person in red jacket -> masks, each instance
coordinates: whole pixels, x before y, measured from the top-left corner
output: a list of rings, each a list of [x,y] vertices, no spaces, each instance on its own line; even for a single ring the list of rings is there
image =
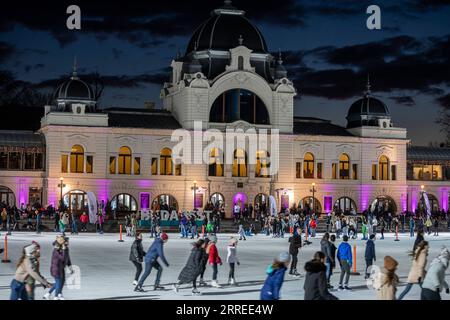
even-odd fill
[[[83,231],[87,232],[87,223],[89,222],[89,218],[87,214],[85,213],[87,212],[83,212],[83,213],[80,218],[80,222],[82,223],[81,231],[83,232]]]
[[[212,266],[213,270],[213,276],[211,284],[214,287],[218,288],[222,287],[218,284],[217,279],[218,268],[218,264],[222,265],[222,262],[217,249],[216,245],[217,241],[217,237],[213,235],[214,236],[210,236],[209,241],[208,247],[207,247],[206,251],[208,255],[208,261],[211,266]]]

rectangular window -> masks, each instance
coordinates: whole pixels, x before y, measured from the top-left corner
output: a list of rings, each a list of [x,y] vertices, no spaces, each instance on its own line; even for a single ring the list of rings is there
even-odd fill
[[[322,163],[317,163],[317,177],[318,179],[322,179]]]
[[[182,165],[180,164],[176,164],[175,167],[175,175],[180,176],[181,176],[182,171],[181,170]]]
[[[19,152],[10,152],[9,155],[9,169],[18,170],[22,169],[21,168],[21,153]]]
[[[372,164],[372,180],[377,180],[377,166],[376,164]]]
[[[111,174],[115,174],[116,172],[116,157],[110,157],[109,166],[110,175]]]
[[[140,175],[140,157],[135,157],[134,160],[134,175]]]
[[[63,173],[67,173],[68,171],[68,155],[61,155],[61,172]]]
[[[34,153],[30,152],[26,152],[24,155],[24,169],[27,170],[33,170],[34,168]]]
[[[332,163],[332,179],[337,179],[337,165],[336,163]]]
[[[300,179],[301,177],[301,162],[296,162],[296,178]]]
[[[131,174],[131,155],[119,155],[118,166],[118,174]]]
[[[35,153],[35,160],[34,169],[37,170],[42,170],[43,168],[43,153]]]
[[[7,169],[8,165],[8,153],[6,152],[0,152],[0,169]]]
[[[86,173],[93,173],[93,156],[86,156]]]
[[[391,168],[391,178],[392,180],[396,180],[396,165],[392,165]]]
[[[152,158],[151,161],[151,174],[153,175],[157,175],[157,167],[158,159],[156,158]]]
[[[353,180],[357,180],[358,178],[358,165],[356,164],[352,164],[352,178]]]

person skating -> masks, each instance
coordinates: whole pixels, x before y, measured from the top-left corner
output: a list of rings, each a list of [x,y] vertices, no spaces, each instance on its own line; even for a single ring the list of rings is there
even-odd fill
[[[425,223],[425,227],[426,225],[428,235],[432,234],[431,233],[431,227],[433,224],[431,220],[430,216],[428,216],[426,221]]]
[[[439,236],[439,231],[438,233],[439,225],[439,221],[438,217],[435,217],[434,220],[434,236]]]
[[[208,262],[209,255],[207,254],[206,249],[209,243],[209,238],[205,238],[204,240],[204,244],[201,248],[201,255],[202,253],[201,260],[201,269],[200,273],[199,286],[206,286],[207,284],[204,280],[204,273],[206,270],[206,266]]]
[[[417,236],[414,243],[413,247],[412,252],[416,252],[415,251],[420,242],[424,241],[423,230],[420,230],[420,228],[417,232]]]
[[[351,290],[349,286],[350,269],[352,265],[352,252],[351,247],[348,243],[348,236],[344,234],[343,238],[343,242],[339,245],[337,253],[337,258],[340,264],[341,270],[339,285],[339,290]],[[345,275],[345,283],[343,281]]]
[[[242,221],[240,221],[238,232],[239,236],[239,240],[242,241],[242,240],[246,240],[245,233],[245,232]]]
[[[411,216],[409,222],[410,237],[414,237],[414,233],[415,223],[413,216]]]
[[[66,265],[67,261],[66,256],[66,242],[63,235],[58,235],[55,242],[53,244],[54,247],[52,255],[51,266],[50,272],[52,276],[55,280],[54,286],[45,294],[43,298],[47,300],[51,298],[52,293],[55,292],[55,300],[64,300],[62,294],[63,282],[65,278],[65,273],[64,269]]]
[[[271,265],[266,269],[267,277],[261,290],[260,295],[260,300],[278,300],[281,298],[280,293],[282,285],[284,281],[284,276],[290,261],[290,254],[287,252],[283,252],[277,257]]]
[[[240,265],[240,261],[237,257],[237,249],[238,239],[234,237],[231,237],[227,248],[227,262],[229,265],[230,269],[228,279],[228,284],[237,286],[238,284],[235,279],[235,265]]]
[[[212,287],[221,288],[220,284],[217,282],[218,266],[219,264],[222,265],[222,261],[218,253],[218,251],[216,245],[217,241],[217,237],[214,235],[209,238],[209,240],[210,240],[207,248],[206,251],[208,255],[208,262],[211,266],[213,270],[212,280],[211,285]]]
[[[298,229],[299,228],[295,227],[293,233],[293,234],[289,239],[289,252],[292,257],[289,274],[295,276],[300,276],[300,275],[297,271],[298,256],[299,250],[302,246],[301,234],[299,234]]]
[[[330,248],[330,256],[332,260],[331,261],[331,266],[329,270],[328,269],[327,278],[328,288],[333,290],[333,286],[331,284],[331,276],[333,273],[333,269],[334,269],[336,265],[335,263],[336,257],[336,253],[337,249],[335,245],[336,237],[334,234],[330,236],[330,242],[329,240]]]
[[[370,275],[368,271],[369,267],[372,266],[373,262],[376,261],[375,245],[374,240],[375,240],[375,236],[373,233],[369,238],[366,243],[365,254],[366,268],[365,275],[365,279],[368,279]]]
[[[330,274],[332,266],[333,261],[331,244],[329,240],[330,236],[328,232],[326,232],[323,237],[320,243],[321,247],[321,251],[325,256],[324,265],[325,263],[326,271],[326,279],[328,280],[328,275]],[[327,280],[327,288],[331,288],[331,287],[328,281]]]
[[[450,294],[449,286],[445,279],[445,272],[449,266],[450,254],[449,250],[444,247],[438,257],[434,259],[431,263],[427,272],[424,280],[422,284],[421,300],[441,300],[440,294],[444,289],[447,294]]]
[[[161,233],[160,237],[156,238],[148,250],[144,258],[145,262],[145,270],[138,283],[134,290],[140,292],[145,292],[142,287],[146,279],[150,274],[153,268],[157,269],[157,273],[154,286],[154,290],[163,289],[165,288],[160,285],[160,281],[163,269],[157,260],[160,257],[162,261],[168,268],[169,264],[164,255],[163,246],[168,240],[168,235],[165,233]]]
[[[384,256],[384,266],[376,276],[373,283],[373,287],[377,292],[377,296],[378,300],[396,300],[395,296],[399,279],[395,272],[399,263],[395,259],[390,256]]]
[[[361,232],[363,236],[362,240],[367,240],[367,221],[364,217],[363,219]]]
[[[87,225],[89,221],[89,216],[85,213],[87,212],[83,212],[83,213],[80,218],[80,221],[82,225],[81,226],[81,231],[87,232]]]
[[[415,252],[411,252],[412,260],[412,266],[410,271],[408,275],[407,284],[405,288],[398,298],[398,300],[402,300],[411,289],[414,284],[418,284],[421,286],[426,272],[425,269],[427,263],[427,259],[429,248],[427,241],[421,241],[417,247]]]
[[[198,277],[202,271],[202,263],[204,246],[205,242],[202,238],[193,243],[193,247],[187,262],[185,266],[178,277],[178,281],[173,285],[173,289],[177,294],[179,290],[179,285],[187,283],[192,283],[193,288],[191,292],[195,295],[200,294],[200,292],[197,288],[196,282]]]
[[[384,232],[386,227],[386,223],[383,217],[381,217],[379,221],[379,225],[380,229],[381,237],[380,239],[383,240],[384,238]]]
[[[133,283],[132,283],[135,287],[138,283],[139,277],[142,271],[142,265],[143,259],[146,253],[145,252],[143,248],[142,241],[142,235],[141,233],[137,233],[134,241],[131,247],[129,258],[130,261],[132,262],[136,269],[135,277]]]
[[[305,264],[305,270],[306,272],[304,286],[304,300],[338,300],[338,298],[331,294],[328,290],[327,279],[326,274],[327,268],[324,264],[327,258],[323,252],[320,251],[315,253],[313,259]],[[325,237],[321,240],[324,241]],[[328,238],[326,241],[328,242]]]
[[[14,278],[11,283],[11,293],[10,300],[32,300],[34,297],[34,286],[35,280],[39,282],[46,288],[50,288],[53,286],[39,273],[39,262],[38,260],[40,255],[38,243],[33,243],[23,248],[22,255],[18,262]]]

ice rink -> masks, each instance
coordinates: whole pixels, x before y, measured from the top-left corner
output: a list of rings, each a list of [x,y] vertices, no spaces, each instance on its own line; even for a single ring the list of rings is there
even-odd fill
[[[193,239],[180,239],[179,234],[169,234],[169,240],[165,247],[165,254],[170,264],[170,268],[164,268],[161,284],[167,287],[165,291],[153,291],[153,285],[156,273],[154,269],[144,285],[145,293],[133,292],[132,282],[135,270],[133,264],[128,260],[132,238],[124,237],[125,242],[118,242],[118,234],[106,234],[100,235],[91,233],[70,236],[70,250],[72,263],[80,267],[81,273],[81,289],[64,289],[63,294],[66,299],[219,299],[237,300],[242,299],[259,299],[259,292],[265,279],[265,269],[280,252],[288,250],[288,238],[280,239],[260,235],[248,237],[246,241],[240,241],[237,250],[241,265],[236,267],[236,276],[239,286],[235,287],[226,286],[229,267],[226,263],[226,247],[230,234],[218,234],[218,248],[224,264],[219,267],[219,281],[224,288],[201,287],[202,296],[192,296],[190,288],[183,289],[177,294],[172,291],[171,284],[176,280],[188,257]],[[53,279],[50,275],[50,263],[52,246],[56,233],[48,233],[37,235],[33,233],[14,233],[8,237],[10,263],[0,263],[0,299],[9,299],[10,291],[9,286],[15,271],[15,264],[19,258],[22,247],[35,240],[41,244],[41,273],[53,283]],[[392,255],[399,263],[398,274],[401,281],[397,295],[402,291],[411,265],[408,251],[412,249],[414,239],[405,234],[400,234],[400,241],[395,242],[393,234],[387,234],[385,240],[376,240],[377,265],[381,266],[385,255]],[[376,291],[368,288],[364,279],[364,242],[359,234],[359,239],[348,241],[352,246],[357,245],[357,270],[362,275],[350,277],[351,292],[332,292],[341,299],[353,300],[364,299],[371,300],[376,299]],[[298,279],[292,278],[286,273],[285,281],[281,293],[282,299],[303,299],[304,263],[311,258],[314,252],[320,250],[320,234],[312,240],[312,244],[304,247],[300,251],[298,268],[302,276]],[[426,240],[430,241],[430,250],[427,264],[437,255],[443,245],[450,246],[450,233],[442,233],[438,236],[426,236]],[[420,299],[420,288],[415,285],[405,299]],[[338,267],[332,277],[332,285],[337,286],[340,272]],[[145,251],[152,241],[146,233],[143,243]],[[45,290],[39,286],[36,290],[36,298],[41,299]],[[210,280],[212,273],[209,265],[205,275],[205,280]],[[443,293],[442,298],[450,301],[450,295]],[[0,235],[3,242],[5,233]],[[448,270],[447,281],[450,279]]]

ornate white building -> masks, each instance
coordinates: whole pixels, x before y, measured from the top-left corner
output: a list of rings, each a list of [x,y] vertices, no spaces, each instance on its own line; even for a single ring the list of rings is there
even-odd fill
[[[87,193],[92,192],[99,202],[110,202],[116,210],[133,211],[151,208],[152,203],[163,202],[182,210],[191,210],[194,206],[203,207],[208,200],[224,202],[228,218],[235,203],[261,203],[271,194],[278,200],[278,206],[312,205],[312,198],[317,211],[330,212],[335,205],[344,211],[353,208],[358,212],[365,210],[376,200],[393,212],[414,211],[419,205],[421,186],[428,191],[433,209],[449,209],[450,149],[408,148],[407,129],[395,127],[387,106],[371,95],[370,86],[349,108],[346,128],[335,125],[327,120],[294,116],[294,98],[297,93],[282,62],[282,56],[275,57],[270,54],[260,31],[245,17],[245,13],[233,7],[227,2],[224,7],[213,11],[210,18],[196,29],[187,47],[186,54],[173,60],[171,81],[164,84],[161,94],[164,109],[108,109],[96,111],[94,94],[90,86],[78,77],[75,69],[71,78],[56,89],[54,105],[46,106],[38,131],[0,131],[0,200],[12,206],[37,202],[57,205],[62,194],[69,209],[79,211],[88,203]],[[248,153],[244,149],[225,150],[209,149],[212,162],[208,164],[172,163],[172,150],[175,144],[171,139],[172,130],[183,128],[192,131],[196,121],[202,121],[204,129],[254,128],[258,129],[279,130],[279,169],[277,174],[267,175],[268,150],[257,150],[257,164],[248,164]],[[228,164],[220,160],[225,152],[232,152],[235,161]]]

